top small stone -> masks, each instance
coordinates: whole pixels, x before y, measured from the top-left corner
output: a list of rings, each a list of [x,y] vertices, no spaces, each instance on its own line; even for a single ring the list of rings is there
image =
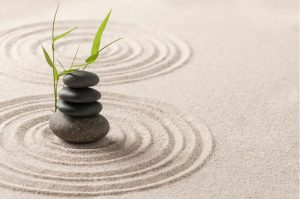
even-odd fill
[[[95,74],[91,72],[79,70],[77,70],[72,73],[65,75],[63,79],[63,83],[72,88],[84,88],[94,86],[99,83],[99,77]]]

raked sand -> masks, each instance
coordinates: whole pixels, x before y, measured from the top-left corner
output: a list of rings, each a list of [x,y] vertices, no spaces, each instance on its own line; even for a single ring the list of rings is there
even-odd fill
[[[111,130],[107,137],[100,142],[86,145],[74,145],[63,142],[50,132],[47,121],[53,107],[51,80],[51,73],[42,56],[39,41],[49,48],[50,22],[57,2],[38,2],[30,0],[22,3],[15,1],[1,1],[0,24],[0,82],[1,86],[0,109],[0,198],[63,198],[67,197],[82,198],[189,198],[298,198],[298,134],[297,130],[298,62],[298,39],[297,2],[269,1],[228,2],[180,1],[113,1],[107,2],[62,0],[58,16],[57,33],[74,26],[81,26],[76,32],[57,45],[57,51],[63,63],[70,63],[79,42],[81,46],[78,62],[88,56],[91,40],[101,18],[113,7],[113,14],[103,41],[107,43],[117,37],[126,37],[105,51],[94,66],[90,66],[89,70],[99,74],[101,81],[97,88],[102,92],[103,114],[110,122]]]

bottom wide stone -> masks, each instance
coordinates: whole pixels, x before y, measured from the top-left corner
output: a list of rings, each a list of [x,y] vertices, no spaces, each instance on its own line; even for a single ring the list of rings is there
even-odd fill
[[[88,117],[75,117],[69,116],[59,111],[57,111],[49,117],[49,125],[51,130],[55,135],[64,140],[68,142],[78,143],[82,143],[93,142],[98,140],[104,137],[108,134],[110,128],[109,123],[107,119],[101,115],[92,116]]]

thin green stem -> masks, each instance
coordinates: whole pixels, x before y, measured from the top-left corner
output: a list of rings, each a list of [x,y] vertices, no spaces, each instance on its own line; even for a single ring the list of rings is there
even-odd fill
[[[57,59],[58,62],[61,67],[64,71],[66,70],[62,63]]]
[[[84,64],[77,64],[72,66],[72,68],[77,68],[78,67],[79,68],[86,65],[86,63]]]
[[[55,104],[54,109],[55,109],[54,112],[56,112],[56,106],[57,108],[56,104],[57,106],[56,99],[56,85],[54,77],[54,68],[53,70],[53,87],[54,91],[53,89],[54,93]]]
[[[54,81],[54,90],[55,104],[55,113],[57,109],[57,81]]]
[[[85,69],[89,64],[86,64],[83,68],[84,71]]]
[[[54,94],[55,108],[55,112],[57,109],[57,92],[58,78],[56,78],[55,72],[56,68],[55,63],[55,53],[54,36],[55,26],[56,16],[58,11],[59,5],[59,3],[58,3],[55,13],[52,25],[52,46],[51,44],[52,48],[52,58],[53,62],[52,60],[54,66],[53,69],[53,73],[54,89]]]
[[[124,38],[122,37],[120,38],[119,38],[109,43],[100,49],[98,52],[99,53],[103,50],[108,47],[112,44]]]
[[[78,51],[79,51],[80,46],[79,44],[75,54],[70,67],[70,71],[73,67],[73,65],[76,59]]]
[[[54,44],[54,36],[55,26],[56,16],[58,11],[59,5],[59,3],[58,3],[55,13],[52,25],[52,56],[53,64],[55,60],[54,57],[54,53],[55,49]]]

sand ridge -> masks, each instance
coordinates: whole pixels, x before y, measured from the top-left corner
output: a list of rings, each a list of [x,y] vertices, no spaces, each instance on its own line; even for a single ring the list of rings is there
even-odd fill
[[[191,54],[191,50],[185,42],[176,37],[167,34],[147,31],[135,25],[116,22],[111,22],[108,27],[104,35],[105,40],[109,42],[121,37],[125,37],[122,40],[112,45],[100,54],[99,61],[89,68],[91,71],[97,73],[101,78],[101,85],[123,84],[127,82],[138,81],[168,73],[180,67],[188,61]],[[3,73],[28,82],[47,85],[51,82],[51,70],[45,65],[45,61],[41,49],[40,42],[47,47],[51,46],[50,42],[49,32],[51,32],[51,22],[40,22],[26,25],[8,30],[0,34],[0,57],[10,63],[4,69]],[[81,27],[56,45],[56,53],[61,62],[66,65],[71,64],[75,52],[78,45],[80,45],[77,62],[82,63],[88,56],[88,54],[81,54],[90,52],[91,42],[100,22],[89,20],[81,21],[61,21],[56,24],[56,32],[61,32],[71,26],[77,26]],[[25,75],[19,76],[20,73]],[[14,73],[10,73],[13,69]]]
[[[105,109],[103,113],[111,123],[111,130],[107,137],[102,141],[91,144],[77,145],[65,143],[52,134],[48,126],[48,118],[53,106],[52,95],[39,95],[19,98],[6,101],[0,103],[0,131],[1,137],[0,160],[0,186],[8,187],[14,189],[31,192],[69,196],[69,195],[82,196],[115,194],[152,188],[176,181],[198,170],[205,162],[212,152],[213,144],[211,134],[208,128],[196,118],[188,114],[183,114],[172,106],[158,101],[105,92],[102,99]]]

